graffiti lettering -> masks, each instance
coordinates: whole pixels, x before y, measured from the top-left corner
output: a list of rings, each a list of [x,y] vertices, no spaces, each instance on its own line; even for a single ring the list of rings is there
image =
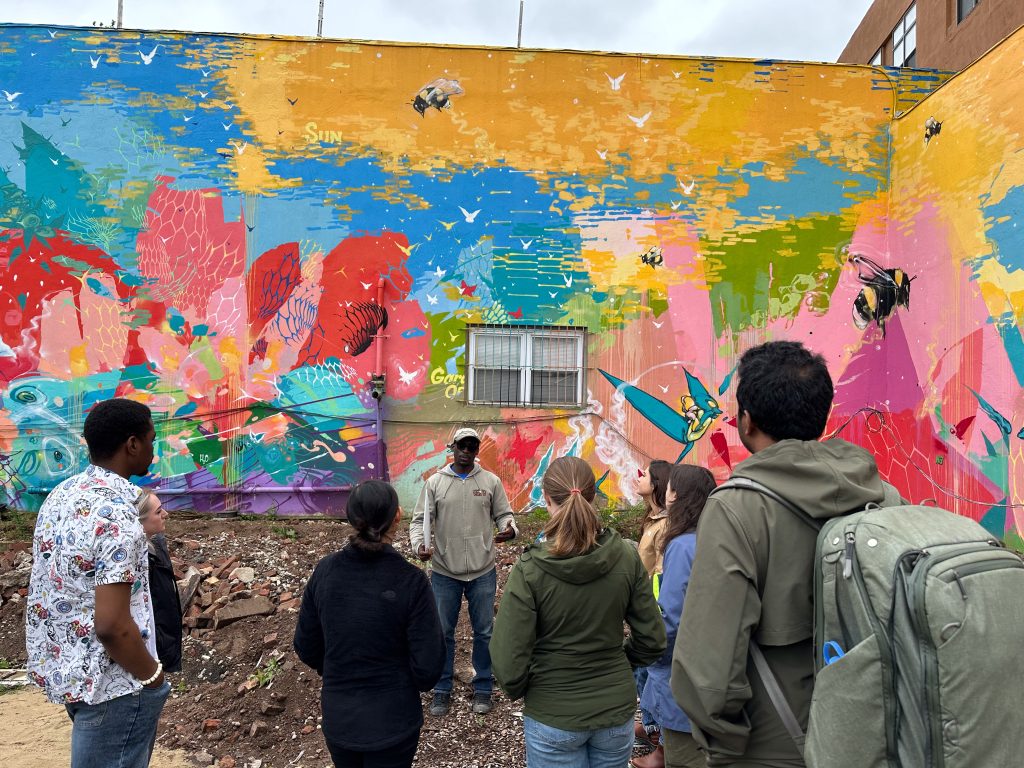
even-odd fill
[[[465,377],[461,374],[447,374],[444,368],[440,367],[436,367],[431,371],[430,378],[431,383],[437,385],[445,385],[444,396],[449,399],[453,399],[458,397],[463,393],[465,384]]]
[[[312,120],[305,125],[305,137],[309,143],[341,143],[343,140],[342,132],[334,130],[318,130],[318,124]]]

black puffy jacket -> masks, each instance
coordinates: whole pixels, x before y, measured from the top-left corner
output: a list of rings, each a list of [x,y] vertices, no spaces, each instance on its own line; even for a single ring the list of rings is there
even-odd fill
[[[159,660],[163,663],[164,672],[179,672],[181,667],[182,645],[182,614],[176,581],[166,541],[162,534],[158,534],[152,538],[149,554],[149,581],[156,627],[156,641]]]

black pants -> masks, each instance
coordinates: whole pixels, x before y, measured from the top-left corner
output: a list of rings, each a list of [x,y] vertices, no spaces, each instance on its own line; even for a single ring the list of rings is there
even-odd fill
[[[384,749],[360,751],[350,750],[327,742],[327,746],[336,768],[409,768],[412,764],[417,749],[419,737],[419,729],[400,742]]]

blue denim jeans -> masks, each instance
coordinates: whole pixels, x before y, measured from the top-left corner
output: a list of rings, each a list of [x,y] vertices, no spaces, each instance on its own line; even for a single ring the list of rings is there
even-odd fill
[[[468,605],[468,611],[473,633],[472,663],[475,670],[473,686],[475,692],[491,693],[493,689],[492,669],[489,648],[494,619],[494,604],[496,592],[496,569],[470,581],[460,581],[432,571],[431,583],[446,644],[446,662],[441,678],[434,687],[434,692],[451,692],[453,684],[455,646],[455,632],[464,594]]]
[[[648,679],[648,667],[636,667],[634,670],[634,676],[637,686],[637,693],[638,699],[642,697],[643,691]],[[640,711],[642,724],[649,733],[653,729],[657,730],[658,726],[652,714],[641,706]]]
[[[528,768],[624,768],[628,765],[632,751],[634,722],[632,718],[620,726],[588,731],[568,731],[547,726],[527,716],[523,718]]]
[[[126,695],[98,704],[73,703],[65,705],[72,722],[71,755],[71,768],[147,768],[153,751],[160,714],[172,687],[166,681],[160,688],[152,689],[143,688],[139,693]]]

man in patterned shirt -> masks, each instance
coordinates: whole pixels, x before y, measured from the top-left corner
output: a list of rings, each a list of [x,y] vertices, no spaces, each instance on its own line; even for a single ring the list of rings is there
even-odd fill
[[[72,721],[72,768],[147,768],[152,752],[159,716],[170,689],[157,658],[148,579],[147,541],[133,505],[140,492],[127,478],[146,475],[153,460],[155,432],[149,408],[131,400],[113,399],[95,405],[84,422],[84,435],[92,462],[85,471],[62,482],[48,496],[39,511],[33,541],[33,565],[26,612],[26,640],[29,676],[54,703],[64,704]]]

